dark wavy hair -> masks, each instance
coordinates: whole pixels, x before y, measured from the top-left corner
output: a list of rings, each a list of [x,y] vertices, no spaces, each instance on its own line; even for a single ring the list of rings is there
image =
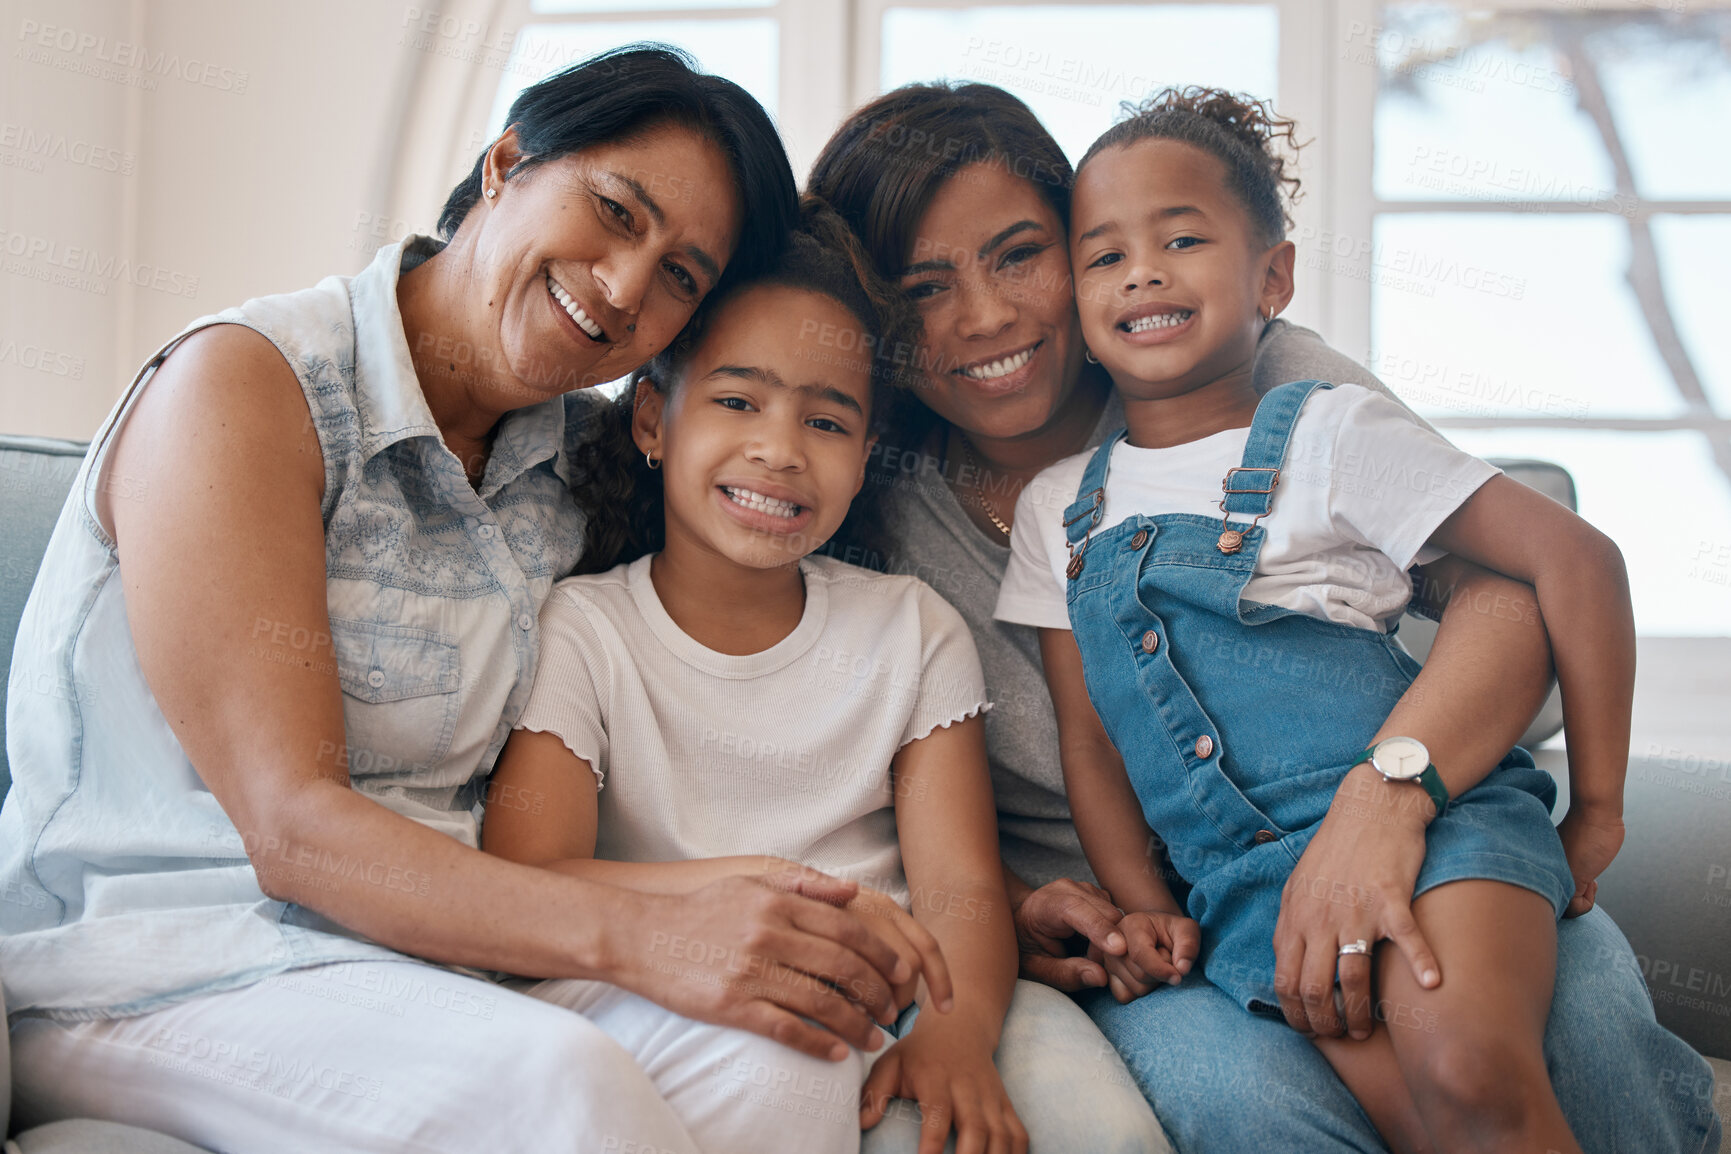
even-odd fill
[[[1067,229],[1073,172],[1061,148],[1026,104],[1005,90],[988,84],[935,82],[903,85],[857,110],[832,136],[813,165],[805,191],[825,199],[856,231],[879,274],[894,278],[907,262],[916,226],[940,189],[961,170],[975,164],[995,165],[1033,184]]]
[[[696,71],[690,57],[674,47],[656,44],[636,44],[612,50],[572,65],[526,89],[513,102],[505,122],[516,131],[523,156],[506,178],[595,145],[622,141],[671,124],[683,127],[712,142],[724,155],[741,199],[741,234],[725,274],[731,279],[750,277],[771,263],[797,217],[797,187],[774,123],[751,95],[730,80]],[[481,194],[485,149],[469,173],[451,192],[438,219],[440,234],[452,239]]]
[[[1286,207],[1300,196],[1300,181],[1293,170],[1293,159],[1301,145],[1296,136],[1296,121],[1276,115],[1269,103],[1221,89],[1193,86],[1165,89],[1139,104],[1123,104],[1124,118],[1100,136],[1087,150],[1077,168],[1078,172],[1103,150],[1149,139],[1168,139],[1198,147],[1219,159],[1225,167],[1227,187],[1246,209],[1261,241],[1268,246],[1284,240],[1291,223]]]
[[[1061,147],[1025,103],[1000,87],[978,83],[933,82],[903,85],[859,109],[832,135],[812,167],[806,192],[824,198],[854,228],[879,275],[894,279],[909,260],[919,222],[945,185],[970,165],[988,164],[1027,181],[1053,209],[1063,230],[1068,230],[1074,173]],[[921,444],[942,419],[918,399],[914,389],[896,392],[879,449],[908,448]],[[902,480],[888,464],[896,455],[880,450],[868,471],[867,490],[885,490]],[[849,548],[848,560],[862,554],[868,567],[883,568],[885,554],[875,554],[837,534],[835,544]]]
[[[802,200],[800,221],[775,263],[757,275],[711,293],[676,340],[633,375],[629,386],[597,416],[583,446],[584,466],[571,489],[586,518],[586,545],[575,573],[598,573],[662,549],[665,544],[664,494],[660,471],[650,469],[631,436],[635,397],[640,381],[666,395],[678,387],[691,358],[718,312],[738,294],[770,284],[825,295],[840,304],[857,322],[859,330],[836,341],[836,356],[866,359],[871,385],[867,435],[877,436],[890,416],[894,389],[903,379],[902,360],[918,341],[918,317],[906,297],[877,275],[851,228],[826,203],[810,195]],[[840,529],[818,550],[848,559],[886,555],[879,491],[868,483],[852,503]]]

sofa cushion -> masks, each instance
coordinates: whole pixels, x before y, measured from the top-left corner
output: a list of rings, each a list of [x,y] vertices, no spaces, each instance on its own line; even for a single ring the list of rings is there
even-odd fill
[[[10,664],[19,620],[59,513],[87,449],[87,443],[47,438],[0,435],[0,652]],[[0,688],[0,798],[9,788],[10,774],[5,752],[4,720],[7,685]]]
[[[110,1122],[90,1119],[71,1119],[43,1125],[18,1135],[6,1145],[6,1154],[205,1154],[203,1149],[155,1132]]]

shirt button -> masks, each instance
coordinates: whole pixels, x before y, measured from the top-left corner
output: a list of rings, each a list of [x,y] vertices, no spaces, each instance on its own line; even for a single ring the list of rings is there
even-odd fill
[[[1133,536],[1130,543],[1132,549],[1141,549],[1147,542],[1148,538],[1148,534],[1146,530],[1138,530]]]
[[[495,528],[491,523],[485,523],[480,526],[478,531],[480,536],[484,539],[490,539],[494,536]]]
[[[1208,735],[1204,734],[1196,740],[1195,749],[1196,756],[1203,759],[1210,757],[1214,749],[1214,740]]]
[[[533,626],[534,620],[528,613],[522,613],[517,620],[518,627],[523,630],[527,631]]]
[[[1158,647],[1159,639],[1157,634],[1154,630],[1149,630],[1144,633],[1141,639],[1141,647],[1147,653],[1153,654]]]
[[[382,686],[386,679],[385,674],[380,669],[375,669],[370,671],[367,677],[368,684],[374,688],[378,688]]]
[[[1271,831],[1264,829],[1256,832],[1253,838],[1254,842],[1259,845],[1264,845],[1269,844],[1278,840],[1278,835]]]

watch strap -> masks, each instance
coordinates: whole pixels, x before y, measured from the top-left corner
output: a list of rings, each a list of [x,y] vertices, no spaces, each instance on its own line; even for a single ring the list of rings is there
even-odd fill
[[[1428,764],[1416,778],[1408,779],[1392,779],[1383,774],[1384,780],[1392,782],[1410,780],[1421,786],[1430,797],[1435,805],[1438,817],[1445,811],[1451,800],[1447,787],[1433,764]],[[1360,753],[1351,763],[1355,766],[1368,760],[1380,775],[1380,769],[1375,765],[1374,758],[1376,746],[1372,745]]]

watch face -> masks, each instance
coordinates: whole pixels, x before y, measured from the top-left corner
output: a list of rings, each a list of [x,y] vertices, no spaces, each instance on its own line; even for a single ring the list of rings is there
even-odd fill
[[[1384,777],[1400,780],[1415,779],[1423,773],[1430,761],[1428,751],[1424,745],[1415,739],[1403,737],[1396,737],[1382,741],[1375,747],[1374,760],[1375,767]]]

